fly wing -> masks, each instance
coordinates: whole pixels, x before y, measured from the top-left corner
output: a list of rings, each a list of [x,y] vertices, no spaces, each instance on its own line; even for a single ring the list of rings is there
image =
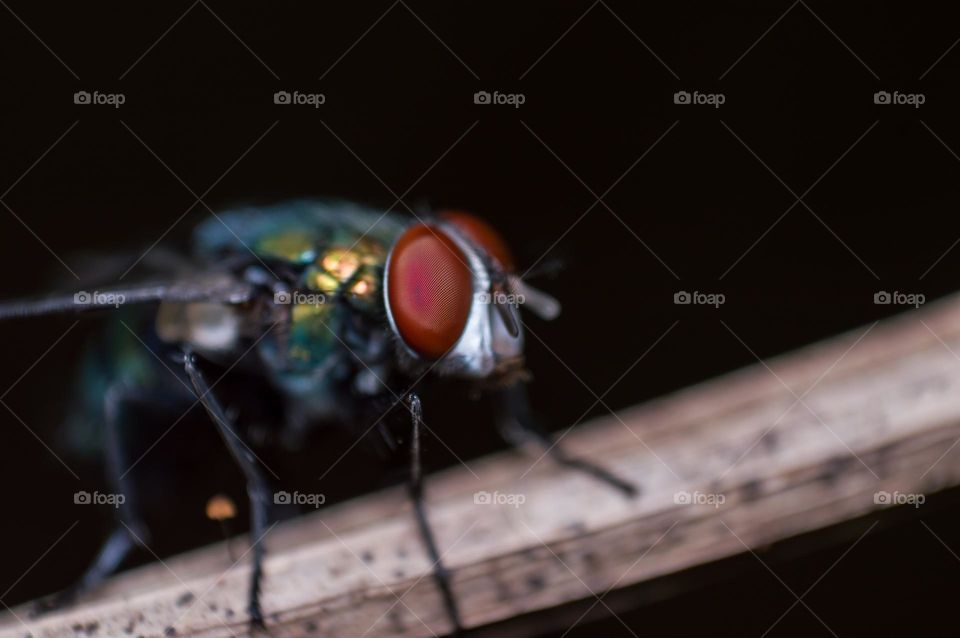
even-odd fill
[[[245,303],[253,298],[256,289],[253,285],[228,273],[209,273],[165,281],[107,287],[95,290],[85,290],[56,294],[40,298],[13,300],[0,302],[0,320],[56,314],[83,313],[122,305],[152,303],[163,301],[201,301],[233,305]]]

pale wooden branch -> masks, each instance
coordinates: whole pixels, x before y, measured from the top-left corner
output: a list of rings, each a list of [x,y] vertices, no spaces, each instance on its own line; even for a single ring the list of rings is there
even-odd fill
[[[960,483],[960,359],[960,298],[954,298],[753,366],[574,430],[563,439],[570,452],[599,462],[639,484],[643,494],[633,501],[581,474],[560,469],[544,459],[531,469],[531,457],[505,452],[431,476],[427,483],[429,510],[467,627],[475,627],[644,581],[862,515],[885,504],[876,504],[876,493],[925,494]],[[449,627],[406,501],[401,491],[389,489],[274,528],[268,535],[264,607],[273,636],[441,636]],[[72,610],[30,621],[22,610],[2,618],[2,636],[165,636],[226,636],[247,634],[244,604],[249,570],[247,557],[232,569],[223,546],[213,546],[129,572],[112,580],[96,597]],[[522,505],[474,503],[478,491],[524,497]],[[677,503],[677,494],[723,495],[722,505]]]

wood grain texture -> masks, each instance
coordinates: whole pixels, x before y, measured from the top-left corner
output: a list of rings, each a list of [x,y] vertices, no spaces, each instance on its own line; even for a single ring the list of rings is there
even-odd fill
[[[877,493],[889,493],[891,502],[912,494],[928,494],[960,482],[960,297],[950,299],[747,368],[578,428],[563,439],[570,451],[604,464],[639,485],[643,493],[633,501],[585,476],[560,469],[545,459],[531,468],[533,457],[510,452],[468,462],[471,470],[459,467],[428,477],[429,512],[467,627],[475,627],[594,595],[735,554],[888,506]],[[273,636],[440,636],[449,629],[408,504],[401,491],[388,489],[276,527],[269,532],[263,607]],[[250,556],[231,566],[223,546],[212,546],[122,574],[78,608],[33,621],[22,608],[0,619],[0,636],[246,636],[244,604]],[[479,492],[522,497],[523,503],[476,504],[475,495]]]

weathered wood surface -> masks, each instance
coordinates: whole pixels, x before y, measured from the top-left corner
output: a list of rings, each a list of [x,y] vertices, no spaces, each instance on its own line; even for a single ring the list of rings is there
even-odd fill
[[[632,501],[587,477],[559,469],[545,459],[530,470],[532,459],[513,452],[497,455],[431,476],[427,483],[429,511],[468,628],[598,594],[737,553],[888,506],[876,503],[876,493],[926,494],[960,482],[960,297],[951,299],[745,369],[578,428],[563,439],[570,451],[601,462],[639,484],[643,495]],[[275,636],[440,636],[449,628],[403,492],[389,489],[273,528],[267,537],[268,554],[263,602],[271,632]],[[1,636],[240,636],[248,634],[244,606],[249,556],[232,567],[223,546],[213,546],[129,572],[113,580],[95,599],[69,611],[32,621],[23,609],[0,619]],[[478,491],[524,497],[522,505],[474,503]],[[721,505],[677,503],[682,493],[725,501]]]

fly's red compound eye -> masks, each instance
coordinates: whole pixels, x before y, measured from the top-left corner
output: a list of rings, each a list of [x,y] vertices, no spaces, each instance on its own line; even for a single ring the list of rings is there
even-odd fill
[[[515,266],[512,254],[500,234],[482,219],[468,213],[460,211],[448,211],[440,214],[440,217],[457,228],[472,242],[488,253],[507,272],[513,272]]]
[[[427,359],[438,359],[454,346],[465,328],[472,304],[472,279],[466,257],[453,240],[441,231],[419,223],[405,231],[398,239],[392,251],[388,268],[387,299],[394,323],[402,339],[414,352]]]

